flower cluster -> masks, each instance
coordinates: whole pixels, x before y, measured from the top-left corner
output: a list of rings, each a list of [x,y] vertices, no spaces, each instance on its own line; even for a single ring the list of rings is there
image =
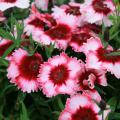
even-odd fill
[[[48,47],[48,48],[52,45],[61,52],[59,55],[50,56],[47,60],[44,57],[42,51],[36,50],[32,54],[24,48],[24,41],[21,42],[18,49],[17,48],[7,55],[6,58],[9,62],[9,65],[7,69],[7,76],[11,83],[15,84],[21,91],[29,93],[34,92],[40,90],[48,97],[53,97],[62,94],[68,95],[71,97],[67,99],[65,109],[61,113],[58,120],[102,120],[103,116],[99,114],[101,109],[99,105],[102,100],[101,96],[97,90],[95,86],[98,85],[103,86],[107,86],[108,79],[107,81],[106,73],[109,72],[119,79],[120,77],[120,56],[112,54],[115,52],[119,52],[119,49],[115,51],[112,46],[108,44],[104,47],[102,39],[99,36],[102,32],[101,24],[106,27],[110,27],[113,23],[108,17],[113,14],[115,10],[115,6],[112,0],[85,0],[84,3],[77,3],[73,1],[69,2],[69,4],[59,5],[61,6],[54,5],[56,0],[52,0],[53,6],[50,13],[39,12],[39,8],[43,11],[47,11],[49,6],[49,0],[35,0],[31,5],[30,11],[30,15],[23,20],[24,28],[22,36],[22,40],[27,38],[30,43],[30,37],[32,36],[33,40],[38,46],[41,45],[44,52],[45,48]],[[0,0],[0,23],[6,20],[3,13],[6,10],[13,7],[24,8],[28,8],[30,1],[28,0]],[[0,56],[3,56],[5,52],[14,42],[10,40],[0,37]],[[77,57],[73,56],[66,51],[70,48],[73,53],[81,55],[81,53],[84,54],[85,58],[84,60],[80,59]],[[104,111],[104,120],[110,111],[109,109]],[[13,32],[16,33],[16,31]]]

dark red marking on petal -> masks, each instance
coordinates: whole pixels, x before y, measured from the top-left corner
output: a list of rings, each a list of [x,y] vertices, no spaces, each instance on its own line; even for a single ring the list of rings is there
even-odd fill
[[[45,23],[41,20],[38,18],[37,18],[33,19],[33,20],[29,22],[29,24],[34,26],[38,28],[44,28]]]
[[[95,24],[88,24],[90,23],[86,24],[80,29],[87,29],[91,30],[96,33],[98,34],[99,33],[102,31],[102,27]]]
[[[72,119],[70,120],[99,120],[97,118],[97,114],[91,109],[93,108],[85,107],[79,107],[79,108],[74,114],[73,113],[71,117]]]
[[[100,78],[101,74],[98,74],[100,73],[96,71],[98,70],[93,69],[90,69],[86,70],[84,72],[80,73],[79,78],[79,82],[78,83],[80,87],[84,90],[91,90],[90,87],[92,86],[88,86],[91,84],[87,85],[85,85],[84,82],[84,80],[88,80],[90,75],[91,75],[91,74],[95,76],[96,80],[95,78],[94,84],[100,84],[100,80],[101,82]]]
[[[2,45],[0,45],[0,56],[2,56],[7,49],[13,44],[13,41],[10,41],[9,39],[9,41]]]
[[[67,8],[65,12],[73,15],[81,15],[80,11],[80,7],[74,6],[69,6],[69,8]]]
[[[50,71],[49,79],[50,77],[50,80],[54,82],[54,84],[59,84],[57,85],[65,84],[65,81],[68,79],[69,75],[69,71],[65,65],[59,65],[55,67]]]
[[[36,80],[39,73],[39,68],[40,66],[43,62],[41,56],[38,56],[38,54],[36,54],[32,56],[24,56],[20,62],[19,66],[20,76],[28,80],[36,79],[34,80]]]
[[[50,22],[52,26],[55,26],[57,24],[56,21],[51,15],[47,14],[44,16],[46,20]]]
[[[106,15],[111,12],[110,8],[108,8],[106,4],[105,5],[104,0],[94,0],[92,4],[95,11],[101,13],[105,14]]]
[[[79,46],[84,45],[82,44],[87,42],[87,38],[88,39],[92,36],[90,34],[86,33],[77,33],[79,34],[75,33],[73,34],[72,35],[71,43],[72,42],[77,43]]]
[[[50,38],[54,40],[59,39],[59,40],[64,39],[68,40],[71,36],[71,30],[69,26],[64,24],[60,24],[51,29],[45,32]]]
[[[97,51],[97,56],[99,60],[100,61],[105,62],[109,62],[107,63],[111,62],[110,63],[120,62],[120,55],[107,55],[112,52],[114,51],[112,51],[106,50],[102,48],[99,48]]]
[[[5,2],[10,3],[14,3],[18,0],[2,0]]]

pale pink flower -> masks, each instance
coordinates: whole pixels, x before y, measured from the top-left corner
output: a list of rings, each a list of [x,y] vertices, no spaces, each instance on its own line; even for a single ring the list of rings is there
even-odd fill
[[[67,99],[66,105],[64,110],[61,113],[58,120],[102,120],[102,115],[99,115],[100,109],[100,107],[93,101],[88,97],[84,95],[77,94],[77,95],[72,96],[72,97]],[[108,111],[109,110],[105,110],[104,113],[104,120],[108,114],[110,111],[110,110]]]
[[[39,68],[43,61],[41,55],[37,53],[33,54],[35,55],[29,56],[28,52],[27,52],[24,50],[20,48],[18,50],[14,50],[16,51],[11,55],[13,55],[10,61],[10,62],[9,66],[7,70],[8,74],[7,75],[10,80],[10,82],[15,84],[20,89],[24,92],[30,93],[31,92],[38,91],[39,87],[40,87],[38,82],[37,81],[37,77],[39,73]]]
[[[87,44],[88,39],[89,39],[95,35],[90,31],[91,30],[84,28],[79,29],[77,30],[72,32],[72,37],[70,42],[69,43],[69,44],[75,52],[83,52],[84,50],[84,46],[86,42]]]
[[[84,20],[90,23],[102,24],[102,20],[104,22],[105,26],[109,26],[113,23],[109,20],[108,16],[113,13],[115,9],[115,5],[113,4],[112,0],[103,0],[105,1],[99,0],[85,0],[85,3],[81,6],[81,10],[80,8],[82,14],[84,14],[85,18]]]
[[[72,16],[74,21],[75,19],[76,21],[76,25],[79,26],[83,25],[84,21],[84,18],[80,11],[81,4],[72,2],[70,2],[69,5],[62,5],[59,7],[55,6],[52,10],[53,10],[52,16],[58,21],[60,19],[65,19],[66,17],[70,18],[68,17]],[[68,22],[71,20],[66,21]]]
[[[88,96],[92,99],[95,99],[97,101],[101,101],[101,98],[99,94],[95,89],[95,85],[98,85],[107,86],[106,72],[105,70],[101,70],[89,68],[87,68],[87,65],[83,70],[82,68],[82,72],[81,70],[78,77],[78,91],[82,91],[83,93],[84,94]]]
[[[66,55],[65,53],[61,53],[60,56],[54,56],[54,57],[49,59],[47,63],[46,61],[43,65],[41,65],[39,73],[40,73],[38,77],[38,82],[40,82],[43,93],[48,97],[57,96],[55,95],[62,94],[74,94],[77,86],[76,81],[77,75],[78,77],[78,72],[82,69],[83,65],[82,65],[83,63],[75,58],[71,58]]]
[[[40,37],[40,42],[44,45],[49,45],[52,44],[50,43],[55,44],[55,48],[64,49],[65,50],[67,48],[68,44],[71,39],[71,36],[72,28],[66,24],[59,24],[55,26],[48,30],[44,32],[43,31],[43,35],[42,33]]]
[[[21,8],[24,9],[29,7],[29,0],[0,0],[0,10],[3,11],[4,11],[10,8],[15,7]]]
[[[87,54],[86,64],[87,62],[87,67],[93,68],[96,69],[103,69],[108,71],[112,73],[110,74],[114,74],[117,78],[120,78],[120,56],[118,55],[112,55],[109,53],[116,52],[118,51],[114,51],[112,47],[110,46],[109,45],[106,49],[102,47],[98,47],[95,51],[90,51],[88,55]]]
[[[46,29],[47,26],[47,29],[50,29],[51,27],[56,25],[57,24],[55,19],[53,19],[53,17],[49,14],[45,13],[47,14],[42,14],[38,11],[34,5],[33,3],[32,5],[31,14],[28,18],[24,20],[24,27],[25,25],[24,32],[28,35],[32,34],[33,39],[38,42],[41,43],[41,38],[40,38],[42,34],[43,34]],[[45,43],[46,45],[46,40],[45,39],[43,43]]]
[[[49,0],[35,0],[35,4],[38,8],[44,10],[42,11],[47,11],[48,10],[48,6]]]

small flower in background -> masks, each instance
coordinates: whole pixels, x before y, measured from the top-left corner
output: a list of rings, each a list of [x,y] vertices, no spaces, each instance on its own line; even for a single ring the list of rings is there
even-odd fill
[[[48,97],[57,96],[55,95],[62,94],[74,94],[75,92],[76,86],[77,88],[76,80],[79,71],[82,70],[83,64],[83,63],[75,58],[71,58],[66,55],[65,53],[61,53],[60,56],[55,56],[49,59],[48,62],[43,63],[40,68],[38,79],[38,81],[41,85],[42,90],[44,94]]]
[[[108,19],[108,16],[114,12],[115,8],[114,4],[113,4],[112,0],[104,0],[106,1],[100,0],[85,0],[85,2],[86,3],[82,4],[81,10],[80,8],[82,15],[83,13],[85,17],[85,21],[88,21],[86,22],[93,24],[91,23],[102,24],[103,21],[106,27],[107,26],[111,26],[112,22]]]
[[[37,81],[37,77],[39,73],[39,68],[42,63],[43,63],[42,56],[40,54],[36,53],[34,55],[30,56],[29,55],[26,51],[20,48],[17,51],[16,49],[14,53],[13,53],[11,58],[9,62],[10,62],[10,64],[7,70],[8,74],[7,75],[10,80],[10,82],[15,84],[20,89],[24,92],[30,93],[31,92],[38,91],[39,87],[40,87],[38,82]]]
[[[72,16],[74,20],[75,18],[76,20],[76,25],[78,26],[82,26],[84,22],[84,17],[80,11],[81,5],[80,3],[70,2],[69,5],[62,5],[59,7],[56,6],[53,8],[52,9],[53,12],[52,15],[57,21],[60,19],[70,16]],[[68,20],[67,22],[69,22]]]
[[[84,119],[89,120],[102,120],[102,115],[99,114],[100,111],[100,107],[93,101],[88,97],[84,95],[78,95],[80,94],[76,95],[75,95],[70,98],[67,99],[65,108],[61,113],[58,120],[86,120]],[[106,111],[102,111],[104,112],[104,116],[103,119],[105,120],[106,117],[110,111],[111,110],[104,110]]]
[[[30,7],[29,6],[29,0],[0,0],[0,10],[3,11],[7,10],[8,9],[13,7],[17,7],[23,9]]]
[[[37,7],[38,8],[44,11],[47,11],[48,9],[49,0],[35,0],[35,4]]]

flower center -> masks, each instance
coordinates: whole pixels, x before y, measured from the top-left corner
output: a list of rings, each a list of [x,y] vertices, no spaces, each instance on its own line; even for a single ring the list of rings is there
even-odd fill
[[[81,86],[79,87],[82,87],[83,90],[88,90],[93,89],[96,82],[97,82],[96,73],[95,75],[94,70],[91,69],[91,70],[86,71],[83,73],[79,75],[79,83],[77,83]]]
[[[45,32],[46,34],[50,36],[53,40],[58,39],[66,39],[70,38],[71,28],[70,30],[69,26],[62,24],[60,24],[55,27]]]
[[[57,66],[51,70],[50,75],[50,80],[54,82],[54,84],[59,84],[60,85],[64,83],[65,83],[65,82],[68,78],[69,74],[69,70],[67,69],[65,65],[59,65]]]
[[[37,18],[35,18],[35,19],[29,22],[29,24],[34,26],[38,28],[44,28],[45,23],[41,20]]]
[[[32,56],[27,56],[23,57],[22,61],[21,59],[21,64],[19,65],[19,69],[21,76],[29,80],[34,79],[36,79],[39,73],[39,67],[42,63],[42,61],[40,57],[38,56],[34,56],[36,55]]]
[[[73,15],[81,15],[80,11],[80,7],[74,6],[69,6],[68,10],[67,8],[65,12]]]
[[[82,44],[87,42],[87,38],[88,39],[91,37],[90,34],[86,33],[81,33],[77,34],[78,33],[72,35],[72,40],[70,41],[77,43],[79,46],[84,45]]]
[[[81,107],[75,112],[77,113],[74,113],[71,117],[73,118],[70,120],[97,120],[97,115],[96,117],[97,114],[90,108],[85,107]]]
[[[103,62],[112,62],[112,63],[115,63],[115,62],[120,61],[120,55],[108,55],[109,53],[111,53],[111,51],[110,50],[105,50],[106,49],[100,48],[97,50],[97,56],[99,58],[99,61],[103,61]],[[114,52],[112,51],[112,52]]]
[[[92,4],[95,11],[101,13],[105,14],[106,15],[111,11],[104,2],[104,0],[94,0]]]

